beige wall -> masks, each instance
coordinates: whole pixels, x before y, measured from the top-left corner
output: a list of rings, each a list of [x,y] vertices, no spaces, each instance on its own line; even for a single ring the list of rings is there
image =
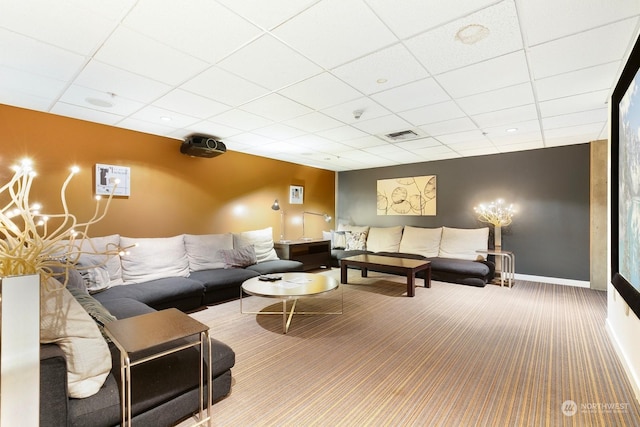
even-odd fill
[[[286,238],[295,239],[302,236],[301,211],[326,212],[333,216],[335,209],[335,172],[229,151],[215,158],[193,158],[180,154],[179,149],[181,141],[68,118],[60,116],[0,105],[0,127],[3,136],[0,142],[0,181],[3,185],[13,173],[8,168],[25,156],[31,158],[38,173],[30,200],[42,203],[47,214],[61,212],[60,188],[72,164],[82,169],[69,185],[67,198],[70,210],[83,222],[93,215],[94,164],[99,163],[131,167],[131,197],[113,199],[107,217],[92,228],[90,234],[96,236],[114,233],[135,237],[150,237],[169,236],[184,233],[214,233],[249,230],[273,226],[275,239],[280,236],[280,214],[270,209],[274,199],[278,198],[287,215]],[[306,217],[307,236],[321,237],[321,230],[333,228],[334,222],[327,224],[318,217]],[[288,205],[289,185],[304,185],[305,196],[304,205]],[[6,203],[6,195],[2,193],[0,202]]]
[[[590,193],[590,288],[599,290],[606,291],[609,280],[608,268],[609,260],[607,251],[608,239],[607,227],[609,215],[607,200],[609,182],[607,178],[608,174],[608,140],[591,141],[590,148],[591,178]]]

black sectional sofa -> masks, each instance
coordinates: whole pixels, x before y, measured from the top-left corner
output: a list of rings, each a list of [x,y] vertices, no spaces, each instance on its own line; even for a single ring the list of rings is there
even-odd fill
[[[445,227],[431,228],[412,227],[408,226],[379,227],[341,225],[336,231],[323,236],[332,240],[332,267],[340,267],[340,260],[346,257],[367,254],[417,259],[425,259],[431,261],[431,276],[432,280],[482,287],[493,280],[495,273],[495,263],[483,257],[475,251],[488,248],[488,228],[472,229],[458,229]]]
[[[135,262],[126,263],[141,254],[133,248],[127,259],[110,259],[100,267],[116,275],[119,269],[124,269],[120,278],[102,274],[106,281],[113,282],[104,289],[92,293],[91,297],[96,300],[116,318],[121,319],[173,307],[188,312],[207,305],[238,298],[241,284],[248,279],[262,274],[302,270],[302,264],[296,261],[274,259],[270,251],[267,259],[244,266],[198,269],[181,276],[170,276],[129,284],[121,278],[127,279],[126,268],[134,266]],[[199,349],[190,348],[132,368],[133,377],[132,414],[134,426],[172,426],[197,412],[199,407]],[[109,342],[112,368],[104,383],[97,393],[85,398],[68,398],[67,377],[67,358],[61,347],[55,344],[41,344],[41,358],[40,425],[44,427],[75,426],[88,426],[103,427],[119,425],[121,417],[120,394],[120,355],[114,344]],[[229,346],[211,337],[212,351],[212,371],[213,401],[218,401],[229,394],[232,382],[231,369],[235,363],[235,354]],[[175,253],[168,257],[163,251],[163,244],[174,245],[180,236],[166,239],[143,239],[142,252],[153,250],[158,253],[157,265],[140,266],[151,271],[159,271],[176,257]],[[97,258],[83,255],[80,260],[78,270],[70,273],[67,288],[80,288],[87,283],[78,272],[86,276],[97,277],[83,270],[83,262],[95,263]],[[91,245],[93,250],[106,249],[110,243],[120,239],[119,245],[129,243],[116,236],[97,238]],[[213,246],[209,245],[204,252],[219,255]],[[207,265],[193,261],[190,266],[197,268]],[[256,252],[260,253],[260,242],[257,241]],[[235,243],[248,243],[237,239]],[[101,286],[93,281],[92,285]]]

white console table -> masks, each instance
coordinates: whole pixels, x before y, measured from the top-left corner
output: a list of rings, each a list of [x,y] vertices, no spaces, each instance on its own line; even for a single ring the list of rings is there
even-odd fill
[[[501,270],[499,271],[500,275],[500,283],[501,287],[504,286],[505,278],[510,289],[515,281],[515,254],[512,252],[499,249],[489,249],[487,250],[477,250],[476,252],[481,254],[492,255],[496,256],[501,258]]]

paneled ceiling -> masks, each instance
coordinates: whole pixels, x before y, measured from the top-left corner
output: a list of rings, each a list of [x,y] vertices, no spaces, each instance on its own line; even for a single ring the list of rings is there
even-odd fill
[[[231,150],[338,171],[534,149],[580,143],[607,137],[608,99],[639,29],[640,0],[270,0],[0,0],[0,103],[16,106],[179,139],[196,132],[216,136]],[[412,130],[408,137],[392,140],[384,135]]]

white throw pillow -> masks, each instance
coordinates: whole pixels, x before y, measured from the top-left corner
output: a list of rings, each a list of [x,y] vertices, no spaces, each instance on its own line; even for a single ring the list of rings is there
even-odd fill
[[[121,237],[120,243],[122,247],[131,247],[121,257],[124,283],[138,283],[168,277],[189,277],[189,264],[184,242],[184,235],[165,238],[139,238]]]
[[[369,230],[369,226],[360,226],[345,224],[339,224],[337,230],[338,231],[342,231],[361,232],[367,234]]]
[[[62,288],[58,285],[48,290],[44,286],[41,293],[41,310],[40,339],[41,343],[56,343],[62,350],[66,357],[69,396],[73,398],[83,398],[88,397],[98,392],[104,383],[112,367],[109,348],[96,323],[66,288]]]
[[[190,271],[197,271],[211,269],[225,268],[225,261],[220,255],[219,250],[228,250],[233,249],[233,236],[230,232],[223,234],[192,235],[188,234],[184,234],[184,241],[188,259]]]
[[[488,246],[489,227],[474,229],[463,229],[443,227],[441,243],[438,257],[453,258],[471,260],[481,260],[485,258],[476,252],[478,250],[487,250]]]
[[[95,279],[99,276],[100,280],[95,280],[85,281],[87,288],[90,292],[97,292],[108,288],[114,286],[123,284],[121,261],[118,254],[108,255],[104,255],[105,252],[116,252],[120,247],[120,237],[118,234],[108,235],[108,236],[79,239],[74,242],[75,248],[70,248],[68,240],[61,241],[56,246],[54,250],[54,256],[59,256],[63,253],[68,253],[68,257],[77,264],[79,271],[86,279],[86,274],[92,275]],[[79,257],[76,258],[74,254],[80,252]],[[107,274],[103,274],[105,269]]]
[[[367,250],[374,252],[398,252],[402,236],[403,228],[402,226],[395,226],[391,227],[370,227],[368,233],[366,244]]]
[[[273,234],[272,227],[268,227],[264,229],[248,231],[234,234],[234,248],[237,249],[249,245],[253,245],[255,250],[257,262],[260,263],[266,261],[279,259],[274,248]]]
[[[399,250],[402,253],[418,254],[429,258],[432,257],[436,257],[439,255],[442,232],[442,227],[434,228],[428,228],[405,226]]]

